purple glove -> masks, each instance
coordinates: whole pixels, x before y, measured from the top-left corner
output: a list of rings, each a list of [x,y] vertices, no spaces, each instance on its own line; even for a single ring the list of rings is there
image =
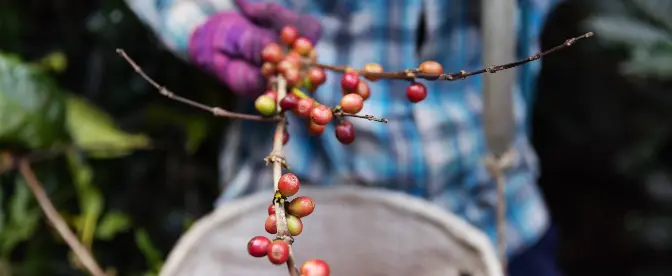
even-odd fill
[[[223,12],[212,15],[206,22],[194,30],[189,40],[189,55],[193,62],[208,72],[216,76],[236,94],[248,97],[256,97],[264,92],[266,83],[260,72],[261,58],[261,51],[269,43],[276,42],[281,28],[288,25],[298,28],[300,34],[315,44],[321,34],[320,22],[315,18],[310,16],[297,14],[277,4],[261,3],[251,3],[244,0],[235,1],[241,12]]]

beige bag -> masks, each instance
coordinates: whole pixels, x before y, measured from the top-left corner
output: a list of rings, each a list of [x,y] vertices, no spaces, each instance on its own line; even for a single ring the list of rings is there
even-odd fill
[[[312,197],[317,204],[313,214],[303,219],[305,231],[295,238],[294,249],[298,267],[306,260],[317,258],[328,261],[333,276],[450,276],[454,275],[489,276],[502,276],[496,254],[489,240],[482,232],[461,219],[426,201],[405,194],[384,190],[349,186],[336,188],[322,188],[302,187],[299,194]],[[169,256],[161,272],[160,276],[289,276],[286,265],[277,266],[270,263],[267,258],[255,258],[247,254],[247,242],[254,236],[261,235],[274,238],[265,232],[264,227],[268,207],[272,199],[272,193],[268,191],[221,205],[211,214],[200,219],[179,241]]]

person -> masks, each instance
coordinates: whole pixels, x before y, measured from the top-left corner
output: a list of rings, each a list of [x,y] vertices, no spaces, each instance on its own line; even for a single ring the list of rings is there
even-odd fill
[[[363,68],[366,63],[377,63],[390,71],[416,67],[424,60],[438,61],[448,73],[482,67],[480,40],[481,1],[467,0],[291,0],[266,1],[254,0],[125,0],[137,16],[151,28],[166,47],[178,56],[216,77],[239,97],[238,111],[254,114],[253,99],[265,91],[265,83],[260,73],[261,49],[270,42],[277,41],[278,30],[287,25],[294,26],[315,45],[319,63]],[[359,120],[350,120],[356,129],[356,141],[348,146],[339,143],[333,134],[334,126],[329,124],[322,136],[309,136],[305,123],[290,115],[288,129],[291,137],[285,148],[285,156],[289,165],[304,185],[334,185],[352,183],[401,191],[426,199],[460,216],[489,235],[496,246],[496,188],[481,159],[487,154],[483,134],[481,76],[476,76],[457,82],[424,82],[430,93],[422,103],[411,104],[405,96],[405,83],[395,80],[370,82],[371,95],[361,113],[387,118],[388,124]],[[514,142],[518,155],[508,176],[506,191],[508,210],[507,248],[509,276],[559,275],[554,253],[555,233],[542,195],[536,186],[538,162],[526,134],[526,98],[540,66],[537,61],[519,69],[514,104],[517,135]],[[271,149],[273,128],[268,123],[251,121],[233,121],[227,130],[221,155],[222,194],[219,203],[272,187],[272,174],[263,161]],[[539,52],[538,40],[545,16],[556,3],[552,0],[519,0],[519,39],[517,53],[522,58]],[[341,96],[339,74],[328,73],[326,83],[313,95],[321,103],[337,103]]]

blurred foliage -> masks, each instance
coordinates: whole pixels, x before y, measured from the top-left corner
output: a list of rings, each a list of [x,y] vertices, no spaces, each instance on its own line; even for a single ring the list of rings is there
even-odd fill
[[[581,44],[543,59],[538,98],[534,106],[533,123],[533,141],[541,162],[542,171],[541,182],[553,216],[560,229],[560,254],[563,265],[569,275],[672,275],[672,175],[672,100],[672,16],[672,2],[667,0],[569,0],[558,6],[549,19],[542,40],[542,47],[546,48],[578,33],[595,31],[595,37]]]
[[[207,113],[184,106],[164,98],[137,76],[115,52],[115,48],[123,48],[136,59],[146,72],[173,90],[196,100],[231,108],[230,93],[215,81],[167,52],[150,32],[120,0],[21,0],[0,1],[0,154],[0,168],[8,166],[7,152],[17,155],[47,156],[32,164],[51,200],[105,269],[115,275],[157,275],[165,257],[177,239],[194,220],[210,211],[218,193],[217,162],[222,130],[226,122]],[[83,275],[76,260],[64,242],[48,224],[21,176],[15,171],[0,174],[0,275]]]

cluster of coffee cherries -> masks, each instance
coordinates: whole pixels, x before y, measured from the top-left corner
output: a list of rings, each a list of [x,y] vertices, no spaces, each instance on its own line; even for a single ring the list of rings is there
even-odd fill
[[[270,262],[277,265],[285,263],[289,258],[289,246],[282,238],[277,238],[272,241],[268,238],[263,236],[255,236],[248,243],[248,253],[255,257],[262,257],[267,256]],[[301,219],[313,213],[315,206],[314,202],[310,197],[304,196],[298,196],[284,205],[286,216],[287,227],[291,236],[299,236],[304,228]],[[280,177],[278,184],[278,191],[273,203],[268,206],[268,216],[265,222],[265,230],[270,234],[277,234],[275,200],[281,200],[286,201],[291,197],[298,193],[300,186],[300,182],[297,176],[291,173],[286,173]],[[301,276],[329,276],[330,272],[329,267],[323,260],[317,259],[306,261],[299,269]]]

